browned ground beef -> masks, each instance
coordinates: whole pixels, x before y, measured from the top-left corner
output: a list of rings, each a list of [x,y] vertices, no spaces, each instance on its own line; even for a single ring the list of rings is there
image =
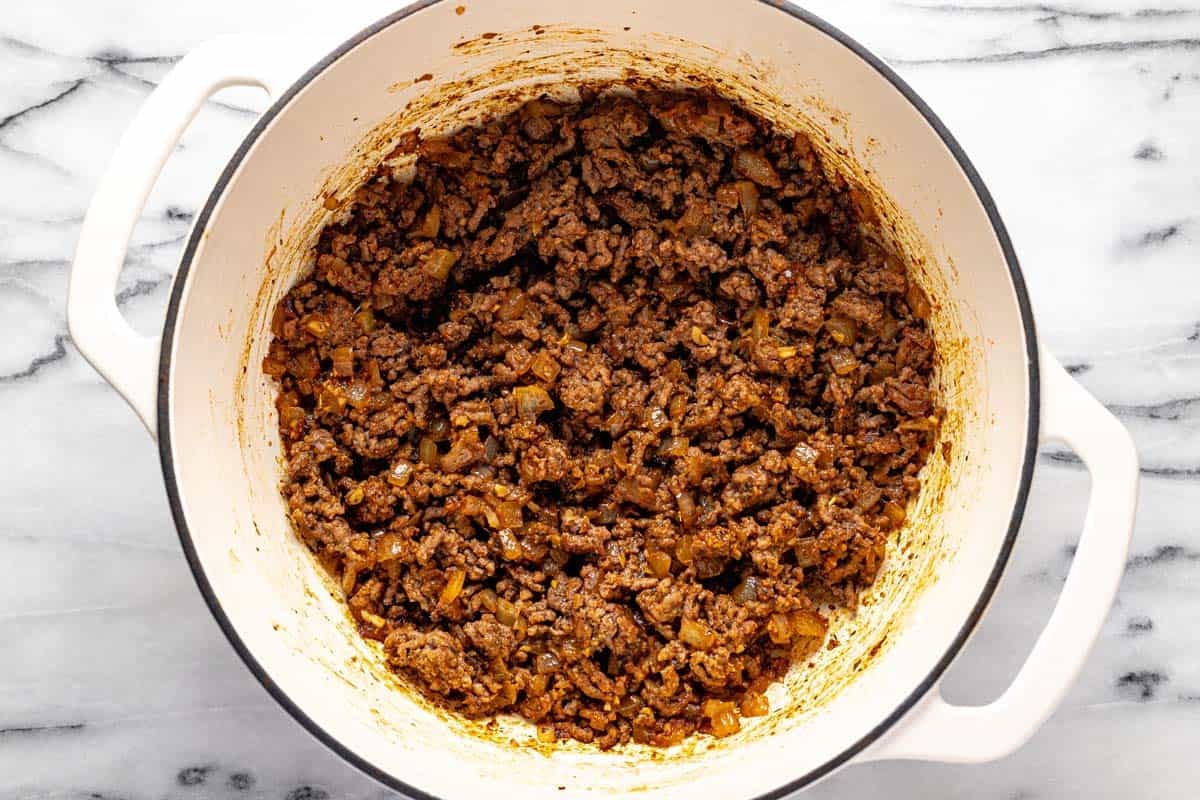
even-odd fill
[[[930,385],[935,347],[924,322],[930,307],[898,261],[866,238],[848,187],[826,173],[805,136],[786,135],[723,101],[696,95],[642,94],[633,99],[588,94],[578,106],[535,101],[510,116],[444,140],[405,139],[420,156],[411,183],[382,171],[359,191],[345,221],[327,226],[319,240],[315,273],[295,286],[278,307],[266,371],[280,380],[278,407],[288,467],[282,489],[298,534],[339,580],[362,636],[381,641],[390,665],[427,696],[473,718],[511,710],[540,725],[544,734],[609,746],[629,740],[667,746],[697,731],[728,735],[742,716],[766,713],[765,687],[825,640],[824,608],[855,605],[858,591],[876,577],[890,532],[901,524],[938,425]]]

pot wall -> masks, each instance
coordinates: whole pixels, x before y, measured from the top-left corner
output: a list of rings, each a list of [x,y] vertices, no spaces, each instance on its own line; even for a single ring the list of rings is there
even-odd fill
[[[883,75],[843,45],[802,20],[757,1],[570,4],[523,1],[471,5],[459,16],[453,2],[438,2],[384,28],[329,65],[275,114],[218,196],[186,273],[166,377],[174,476],[197,560],[236,636],[255,661],[312,722],[373,768],[439,798],[472,796],[482,786],[524,798],[640,794],[647,796],[749,797],[768,792],[846,756],[927,681],[970,621],[1005,548],[1030,431],[1028,344],[1007,262],[987,215],[962,168],[926,119]],[[786,127],[810,131],[830,163],[864,183],[882,220],[880,228],[908,253],[937,307],[933,326],[944,357],[940,372],[948,457],[935,453],[923,475],[924,489],[859,614],[835,622],[839,645],[771,691],[772,713],[725,740],[697,739],[676,750],[654,754],[636,747],[603,754],[573,743],[546,750],[523,722],[504,723],[497,733],[447,717],[396,686],[375,652],[352,629],[336,591],[293,535],[277,492],[280,470],[272,387],[261,371],[273,305],[309,263],[308,253],[320,227],[331,217],[325,198],[345,199],[405,130],[443,131],[514,106],[527,96],[573,83],[630,78],[712,86]]]

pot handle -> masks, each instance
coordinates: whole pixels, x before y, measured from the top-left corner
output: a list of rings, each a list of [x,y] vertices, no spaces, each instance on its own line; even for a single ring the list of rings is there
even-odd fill
[[[1042,397],[1040,441],[1062,441],[1077,453],[1091,474],[1090,498],[1080,539],[1061,594],[1047,624],[1008,689],[995,701],[985,706],[955,706],[945,702],[936,686],[865,759],[913,759],[963,763],[982,762],[1002,758],[1024,744],[1056,708],[1079,672],[1106,619],[1124,569],[1134,520],[1138,487],[1138,458],[1132,438],[1118,420],[1063,369],[1053,356],[1044,350],[1040,356]]]
[[[261,87],[276,99],[299,72],[297,43],[281,36],[236,35],[214,39],[192,50],[171,70],[143,104],[123,136],[100,181],[83,222],[69,281],[67,315],[69,335],[77,349],[132,407],[152,435],[156,437],[156,393],[160,337],[143,336],[130,328],[117,307],[115,289],[133,229],[163,166],[188,124],[211,95],[222,88],[245,85]]]

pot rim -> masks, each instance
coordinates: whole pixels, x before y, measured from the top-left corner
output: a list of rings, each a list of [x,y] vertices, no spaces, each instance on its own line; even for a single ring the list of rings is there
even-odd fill
[[[261,115],[227,163],[192,228],[172,288],[165,319],[158,368],[157,415],[159,455],[170,508],[187,562],[208,608],[236,653],[276,702],[317,739],[352,766],[384,786],[414,800],[443,800],[406,782],[356,753],[319,725],[290,696],[277,685],[241,639],[206,576],[185,516],[176,476],[170,424],[170,379],[176,326],[189,270],[215,207],[259,136],[304,88],[341,57],[371,37],[415,13],[445,0],[419,0],[382,18],[347,39],[307,70]],[[931,108],[892,68],[855,39],[813,13],[782,0],[756,0],[814,28],[850,50],[888,81],[925,119],[958,163],[985,211],[1007,265],[1019,309],[1026,348],[1029,387],[1028,414],[1020,480],[1008,528],[995,563],[969,615],[941,659],[895,709],[843,751],[812,770],[772,790],[756,796],[753,800],[776,800],[811,785],[852,760],[880,738],[910,711],[934,686],[964,646],[986,610],[1006,566],[1017,537],[1028,498],[1037,451],[1040,416],[1040,377],[1036,329],[1026,285],[1011,241],[992,196],[964,150]]]

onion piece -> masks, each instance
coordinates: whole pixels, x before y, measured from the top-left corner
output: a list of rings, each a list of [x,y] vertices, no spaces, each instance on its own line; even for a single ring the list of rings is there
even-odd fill
[[[709,650],[716,642],[716,635],[708,626],[701,622],[689,619],[685,619],[680,622],[679,633],[679,640],[691,647],[701,650]]]
[[[914,282],[910,281],[905,297],[907,303],[914,316],[922,320],[928,319],[932,311],[930,302],[924,291]]]
[[[805,537],[797,540],[792,549],[797,561],[797,565],[802,568],[814,566],[820,562],[820,553],[817,537]]]
[[[698,517],[698,510],[692,494],[687,491],[681,491],[675,495],[675,498],[679,513],[680,522],[686,528],[691,528],[695,523]]]
[[[499,547],[502,558],[507,561],[514,561],[521,558],[523,551],[519,542],[511,529],[504,528],[496,532],[496,540]]]
[[[541,350],[531,361],[529,369],[537,378],[548,383],[553,383],[557,378],[561,371],[561,366],[557,360],[546,350]]]
[[[738,181],[735,185],[739,203],[742,209],[744,216],[748,219],[756,215],[759,209],[759,194],[756,185],[751,181]]]
[[[741,728],[734,702],[728,701],[709,699],[702,706],[702,714],[709,719],[713,735],[722,738],[737,733]]]
[[[651,574],[658,578],[663,578],[670,575],[671,559],[669,555],[661,551],[648,549],[645,553],[647,565]]]
[[[461,593],[463,589],[465,578],[465,570],[454,568],[448,571],[447,581],[440,594],[439,599],[439,605],[444,606],[448,605],[454,601]]]
[[[262,368],[264,373],[272,377],[277,379],[283,376],[287,370],[287,365],[283,362],[268,356],[262,360]]]
[[[771,616],[766,625],[766,631],[772,642],[779,645],[783,645],[789,643],[793,637],[793,630],[790,621],[786,615],[780,613],[776,613]]]
[[[431,250],[425,257],[421,265],[422,270],[429,276],[439,280],[445,280],[451,269],[458,259],[458,255],[452,251],[442,248]]]
[[[345,392],[348,403],[353,407],[357,409],[362,408],[369,404],[370,398],[370,393],[368,387],[360,380],[354,380],[348,384]]]
[[[790,626],[795,636],[806,637],[822,637],[826,634],[827,623],[821,615],[814,611],[800,610],[790,613],[789,618]]]
[[[396,462],[391,468],[387,474],[386,478],[387,482],[393,486],[400,488],[404,487],[410,480],[412,476],[412,466],[406,461],[401,460]]]
[[[382,563],[400,558],[404,555],[404,540],[396,534],[391,532],[380,535],[373,543],[373,550],[377,561]]]
[[[504,321],[519,319],[524,313],[527,306],[527,295],[520,288],[512,287],[507,290],[496,312],[497,318]]]
[[[519,616],[519,611],[515,605],[510,601],[500,596],[496,603],[496,616],[498,621],[507,626],[512,627],[516,622]]]
[[[347,400],[340,386],[328,382],[323,384],[317,399],[317,413],[334,413],[339,414],[344,411]]]
[[[306,317],[301,326],[313,336],[318,339],[322,339],[328,334],[329,328],[329,323],[322,314],[315,313]]]
[[[490,588],[484,588],[475,595],[478,599],[478,605],[485,610],[489,612],[494,612],[497,608],[497,596],[494,590]]]
[[[554,409],[555,405],[546,390],[539,386],[520,386],[513,390],[514,398],[518,413],[525,419],[535,419],[540,413],[549,411]]]
[[[742,715],[747,717],[764,716],[768,714],[770,710],[769,702],[766,696],[760,693],[752,691],[747,691],[740,702],[740,708]]]
[[[434,204],[427,212],[424,217],[420,226],[414,230],[409,232],[409,236],[416,238],[432,239],[437,237],[440,229],[440,208]]]
[[[676,559],[680,561],[682,564],[689,565],[693,562],[694,558],[693,544],[690,536],[682,536],[676,544],[675,553]]]
[[[662,440],[657,450],[658,455],[664,457],[682,457],[687,455],[690,442],[687,437],[679,436],[668,436]]]
[[[858,363],[849,350],[842,348],[832,350],[829,354],[829,362],[835,374],[839,376],[844,376],[853,372],[857,369]]]
[[[440,455],[435,441],[431,438],[427,436],[420,439],[418,449],[418,456],[421,463],[431,466],[437,466],[440,461]]]
[[[348,377],[354,375],[354,359],[353,348],[346,346],[341,346],[333,349],[331,354],[332,362],[332,371],[334,375],[341,377]]]
[[[856,341],[858,336],[858,329],[857,325],[853,320],[843,317],[832,317],[824,323],[826,329],[837,344],[845,346],[853,345]]]
[[[734,172],[760,185],[777,189],[782,187],[782,182],[769,160],[758,151],[743,148],[736,151],[733,157],[733,168]]]

